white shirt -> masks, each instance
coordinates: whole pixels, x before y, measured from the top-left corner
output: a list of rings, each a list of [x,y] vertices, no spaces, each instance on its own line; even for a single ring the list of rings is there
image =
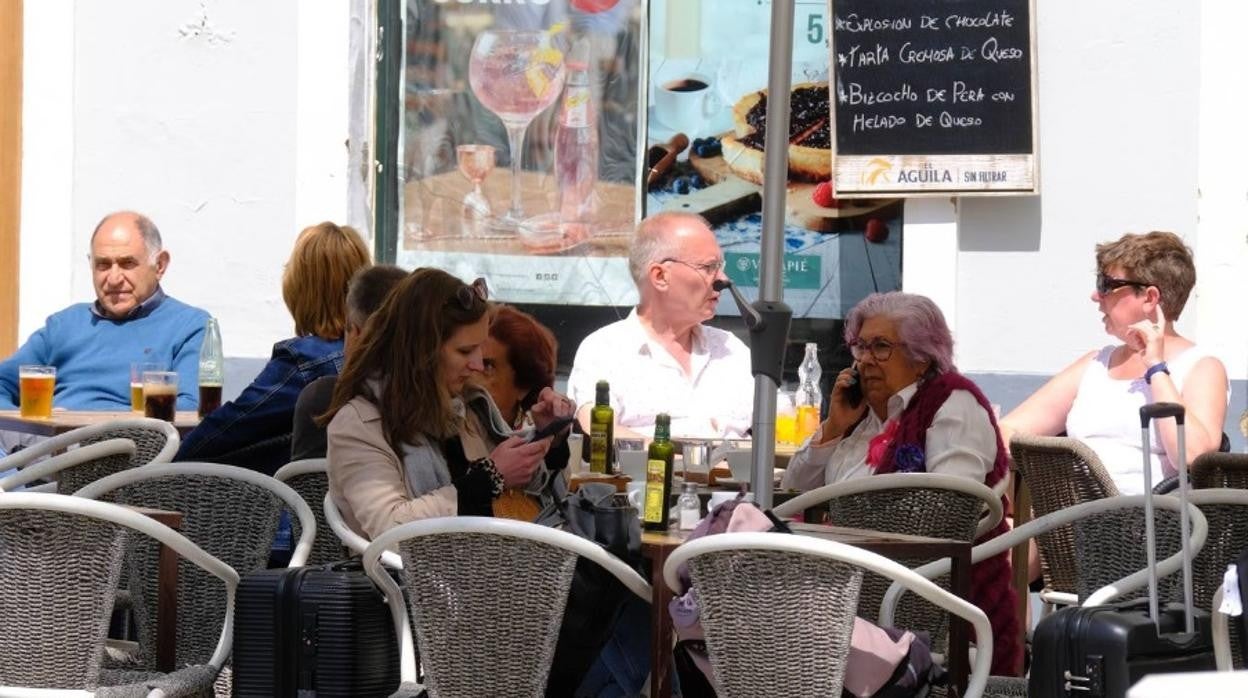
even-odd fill
[[[675,358],[645,330],[634,308],[627,317],[593,332],[578,347],[568,382],[568,393],[578,406],[594,402],[596,381],[607,380],[610,384],[610,399],[618,425],[651,436],[656,415],[665,412],[671,416],[671,435],[704,438],[743,436],[751,426],[754,392],[749,349],[731,333],[716,328],[700,326],[694,328],[690,375],[686,375]]]
[[[1108,375],[1110,357],[1118,345],[1107,345],[1086,366],[1066,421],[1067,435],[1086,443],[1097,455],[1122,495],[1144,494],[1142,437],[1139,419],[1139,407],[1154,401],[1150,386],[1141,378],[1118,380]],[[1187,375],[1197,362],[1210,354],[1194,344],[1166,363],[1176,389],[1181,392]],[[1154,487],[1166,476],[1177,472],[1167,456],[1154,422],[1150,437],[1150,462]],[[1228,383],[1226,398],[1229,406],[1230,388]]]
[[[965,476],[981,484],[992,469],[996,459],[998,437],[986,411],[969,391],[955,389],[937,411],[927,432],[924,447],[926,472]],[[810,490],[824,485],[873,474],[866,462],[869,441],[882,432],[887,421],[882,421],[869,408],[864,418],[848,435],[831,439],[817,446],[810,437],[791,459],[782,480],[782,488]],[[888,420],[897,420],[917,391],[919,383],[913,383],[889,398],[887,409]]]

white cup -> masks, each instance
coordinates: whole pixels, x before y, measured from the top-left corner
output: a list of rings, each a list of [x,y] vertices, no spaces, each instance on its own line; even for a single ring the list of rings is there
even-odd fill
[[[738,491],[715,491],[711,493],[708,508],[708,512],[712,510],[718,505],[733,499],[738,495]],[[754,501],[753,493],[747,492],[744,497],[745,501]]]
[[[731,449],[727,452],[726,457],[733,479],[737,482],[750,482],[752,473],[753,459],[751,449]]]
[[[655,113],[658,120],[664,125],[676,131],[692,135],[704,128],[707,120],[722,106],[712,86],[712,78],[694,72],[679,77],[666,80],[659,84],[655,92]]]
[[[640,482],[644,483],[646,472],[646,468],[647,452],[643,450],[631,451],[621,450],[617,452],[617,458],[621,473],[628,476],[634,482]]]

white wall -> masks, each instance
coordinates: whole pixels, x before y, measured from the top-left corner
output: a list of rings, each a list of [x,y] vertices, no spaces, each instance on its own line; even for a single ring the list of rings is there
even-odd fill
[[[1235,32],[1248,18],[1248,7],[1230,3],[1191,3],[1178,6],[1158,0],[1085,3],[1072,0],[1049,0],[1037,4],[1041,193],[1040,197],[957,199],[955,212],[933,220],[930,200],[908,202],[904,275],[906,289],[931,294],[953,318],[959,368],[974,373],[1051,375],[1087,350],[1110,342],[1092,300],[1095,244],[1131,232],[1168,229],[1181,235],[1196,254],[1198,283],[1178,325],[1181,331],[1220,355],[1234,380],[1248,378],[1248,328],[1241,305],[1248,294],[1248,174],[1242,166],[1248,142],[1241,118],[1248,105],[1243,88],[1242,38]],[[950,280],[956,284],[956,302],[947,300]],[[930,240],[926,231],[941,232]]]
[[[25,17],[21,339],[42,325],[44,316],[70,303],[94,298],[86,258],[91,230],[103,214],[123,207],[147,213],[158,224],[173,260],[163,286],[173,295],[220,317],[227,356],[267,357],[272,343],[291,335],[294,328],[279,294],[282,266],[300,228],[324,220],[344,220],[346,210],[347,64],[349,4],[338,2],[301,3],[247,0],[131,0],[121,3],[44,0],[25,3]]]

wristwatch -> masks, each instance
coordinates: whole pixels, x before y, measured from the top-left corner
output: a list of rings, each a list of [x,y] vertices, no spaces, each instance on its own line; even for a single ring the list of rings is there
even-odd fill
[[[1144,375],[1144,379],[1147,384],[1151,384],[1151,378],[1158,373],[1164,373],[1168,375],[1171,374],[1165,361],[1161,361],[1147,369]]]

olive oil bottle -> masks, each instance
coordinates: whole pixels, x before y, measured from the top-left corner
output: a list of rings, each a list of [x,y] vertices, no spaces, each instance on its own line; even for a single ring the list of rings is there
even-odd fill
[[[656,415],[654,434],[654,438],[649,448],[646,467],[646,478],[643,503],[642,521],[644,529],[654,531],[666,531],[669,527],[669,510],[673,472],[674,447],[670,440],[670,416],[664,412]]]
[[[599,380],[596,385],[596,393],[595,404],[590,413],[590,471],[599,474],[607,474],[611,472],[614,459],[614,410],[610,405],[608,380]]]

